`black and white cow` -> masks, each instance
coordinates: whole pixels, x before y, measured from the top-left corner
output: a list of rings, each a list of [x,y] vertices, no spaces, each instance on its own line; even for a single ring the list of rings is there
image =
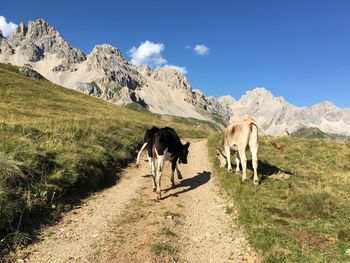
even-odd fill
[[[151,173],[153,180],[153,190],[157,192],[159,200],[161,197],[161,179],[164,165],[164,161],[168,160],[172,163],[171,172],[171,177],[170,179],[173,186],[174,184],[174,173],[175,169],[180,180],[182,179],[182,175],[177,166],[177,163],[181,164],[182,163],[187,164],[188,149],[191,143],[182,144],[179,137],[174,129],[168,127],[162,128],[153,127],[147,130],[144,137],[144,144],[141,149],[138,155],[137,162],[139,164],[140,155],[143,150],[147,147],[147,153],[150,164],[151,169]],[[158,162],[157,169],[157,174],[155,174],[155,158]]]

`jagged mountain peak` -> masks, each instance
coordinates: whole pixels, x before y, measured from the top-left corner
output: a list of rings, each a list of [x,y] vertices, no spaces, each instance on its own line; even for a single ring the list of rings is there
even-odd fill
[[[244,104],[248,105],[253,103],[256,104],[268,104],[272,102],[275,103],[279,104],[284,105],[288,104],[284,98],[280,96],[278,97],[274,96],[270,91],[263,87],[256,87],[255,89],[249,90],[243,95],[241,97],[239,101]]]
[[[225,95],[220,97],[219,96],[218,101],[225,104],[229,104],[234,102],[236,101],[232,96],[228,95]]]
[[[246,91],[246,93],[240,98],[243,99],[254,99],[265,98],[269,98],[274,97],[272,93],[270,91],[263,87],[257,87],[251,90]]]
[[[100,53],[115,54],[121,57],[123,57],[123,56],[120,50],[117,48],[109,44],[105,43],[103,44],[99,44],[95,45],[91,53],[90,54],[96,53]]]
[[[179,71],[175,69],[168,67],[156,67],[153,71],[151,75],[152,79],[157,81],[164,82],[168,83],[168,86],[175,89],[180,89],[191,90],[191,86],[187,78]]]
[[[14,33],[9,36],[9,40],[17,40],[25,38],[29,38],[33,41],[34,40],[39,40],[44,37],[48,36],[52,37],[56,37],[55,38],[60,36],[57,30],[56,30],[49,24],[43,19],[36,19],[38,20],[28,22],[28,25],[25,25],[24,22],[21,22]]]
[[[102,64],[110,63],[114,63],[118,62],[119,63],[123,63],[127,64],[127,62],[119,49],[108,44],[98,44],[100,45],[96,45],[88,56],[88,60],[95,60],[95,62]]]
[[[36,34],[37,37],[42,37],[46,35],[54,34],[59,36],[59,32],[52,26],[43,19],[38,19],[34,21],[29,21],[27,29],[28,29],[28,33]],[[19,28],[23,27],[25,30],[25,25],[22,23]]]
[[[312,105],[311,108],[316,109],[339,109],[335,104],[329,101],[325,101],[317,104]]]
[[[65,41],[58,31],[43,19],[38,19],[34,21],[29,21],[27,26],[22,21],[18,26],[17,30],[1,43],[0,54],[5,56],[4,60],[6,61],[6,56],[15,55],[19,57],[16,60],[24,61],[20,64],[26,64],[25,60],[30,63],[33,62],[37,62],[43,60],[48,55],[56,55],[57,59],[61,59],[62,66],[54,69],[59,71],[63,68],[69,68],[71,63],[80,63],[86,59],[85,55],[81,50],[71,47],[67,41]]]

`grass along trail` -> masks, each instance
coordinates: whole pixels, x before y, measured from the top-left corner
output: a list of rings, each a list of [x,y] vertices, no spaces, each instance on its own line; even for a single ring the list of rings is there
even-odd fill
[[[38,242],[19,252],[17,256],[25,262],[191,262],[257,262],[258,258],[247,242],[239,228],[233,221],[227,210],[232,210],[232,206],[228,205],[218,191],[216,179],[213,175],[206,148],[206,141],[202,140],[192,141],[187,165],[181,165],[180,169],[184,177],[182,181],[177,180],[174,188],[170,188],[170,167],[168,163],[165,167],[162,183],[162,201],[156,201],[156,194],[152,192],[152,181],[149,175],[148,163],[143,161],[140,168],[131,167],[123,171],[122,179],[116,186],[98,193],[86,201],[82,206],[67,213],[57,225],[44,229],[41,235],[42,241]]]

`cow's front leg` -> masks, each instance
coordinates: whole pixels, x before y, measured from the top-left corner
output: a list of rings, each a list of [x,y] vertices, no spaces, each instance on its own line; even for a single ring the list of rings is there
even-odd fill
[[[226,145],[225,149],[227,162],[228,172],[231,172],[232,171],[231,160],[231,151],[230,147],[227,147]]]
[[[182,174],[178,168],[177,164],[176,166],[176,170],[177,174],[179,180],[182,180],[183,179]]]
[[[153,183],[152,189],[154,190],[152,191],[156,191],[156,187],[155,174],[154,159],[155,158],[153,158],[149,156],[148,155],[149,164],[150,162],[151,175]]]
[[[164,164],[164,160],[166,153],[162,154],[164,155],[159,155],[158,158],[158,171],[156,177],[156,191],[158,195],[158,199],[161,199],[161,180],[163,169]]]
[[[239,154],[241,162],[243,172],[242,177],[242,181],[245,181],[247,176],[246,174],[247,172],[247,161],[245,152],[245,148],[241,149],[239,149]]]
[[[176,164],[177,160],[175,158],[172,162],[171,171],[171,175],[170,179],[172,187],[175,185],[174,178],[174,173],[176,168]]]

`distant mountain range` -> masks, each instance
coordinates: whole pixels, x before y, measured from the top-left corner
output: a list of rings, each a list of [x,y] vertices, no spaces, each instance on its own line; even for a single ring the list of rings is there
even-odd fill
[[[71,47],[54,28],[41,18],[26,25],[22,22],[15,32],[6,39],[0,32],[0,62],[29,67],[35,70],[52,82],[108,101],[120,105],[125,105],[135,102],[155,113],[210,120],[220,117],[227,122],[232,121],[242,116],[249,115],[256,119],[267,132],[273,135],[281,135],[286,128],[290,132],[295,132],[301,128],[316,127],[327,133],[350,135],[350,108],[340,109],[330,102],[324,102],[310,107],[300,108],[289,103],[282,97],[274,97],[267,89],[259,87],[249,91],[238,100],[230,96],[225,96],[217,98],[205,96],[200,90],[193,89],[185,76],[174,68],[165,67],[152,69],[146,65],[134,65],[126,60],[118,49],[108,44],[96,45],[90,54],[86,55],[79,49]]]

